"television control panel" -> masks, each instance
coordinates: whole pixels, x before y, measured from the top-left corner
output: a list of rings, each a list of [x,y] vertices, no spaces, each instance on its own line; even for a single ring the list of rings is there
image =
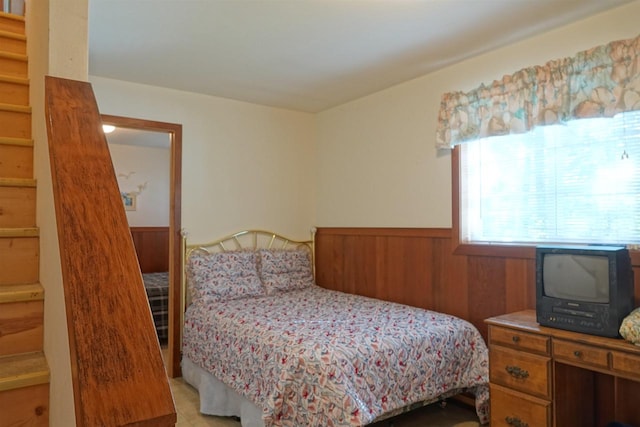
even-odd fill
[[[556,327],[562,329],[567,329],[562,327],[564,325],[572,328],[570,330],[576,331],[577,330],[582,332],[591,333],[602,330],[603,325],[600,321],[592,320],[595,316],[594,313],[589,313],[590,318],[580,318],[573,316],[574,317],[555,313],[547,313],[544,319],[537,321],[542,325]]]
[[[565,306],[552,306],[546,310],[538,311],[537,316],[537,320],[540,325],[595,335],[610,337],[617,337],[619,333],[617,328],[609,322],[608,313],[602,312],[596,308],[592,311],[583,309],[586,307],[577,308]]]

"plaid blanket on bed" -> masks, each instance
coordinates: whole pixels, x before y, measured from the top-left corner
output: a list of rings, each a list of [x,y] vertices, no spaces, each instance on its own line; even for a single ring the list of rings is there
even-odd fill
[[[160,272],[158,273],[147,273],[143,274],[143,280],[159,341],[163,343],[167,341],[168,337],[168,272]]]

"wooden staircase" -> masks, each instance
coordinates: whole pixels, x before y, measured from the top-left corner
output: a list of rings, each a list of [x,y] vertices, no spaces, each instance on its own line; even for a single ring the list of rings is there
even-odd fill
[[[25,29],[24,17],[0,12],[0,427],[17,426],[49,426],[49,369],[43,353],[43,333],[44,291],[39,282],[39,233],[36,223],[36,182],[33,178],[33,141],[31,137],[31,108],[29,104],[29,87]]]

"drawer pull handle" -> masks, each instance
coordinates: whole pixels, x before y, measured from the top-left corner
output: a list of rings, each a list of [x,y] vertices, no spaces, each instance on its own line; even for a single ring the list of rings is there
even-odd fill
[[[508,373],[512,376],[518,379],[524,379],[529,377],[529,375],[528,371],[516,366],[507,365],[505,368]]]
[[[508,416],[505,419],[506,423],[511,426],[516,427],[528,427],[528,424],[516,417],[512,417]]]
[[[576,349],[573,353],[575,357],[580,358],[582,358],[583,354],[581,351],[577,350]]]
[[[518,336],[514,336],[513,335],[512,340],[514,343],[518,343],[520,341],[520,337]]]

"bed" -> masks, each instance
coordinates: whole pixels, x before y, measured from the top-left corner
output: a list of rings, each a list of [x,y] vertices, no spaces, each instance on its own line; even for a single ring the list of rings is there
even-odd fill
[[[363,426],[466,391],[475,395],[476,410],[481,424],[488,423],[488,351],[483,339],[473,324],[452,316],[408,306],[325,289],[315,284],[313,273],[313,241],[298,242],[267,231],[242,231],[205,245],[184,243],[185,299],[182,370],[184,379],[199,391],[201,413],[240,417],[242,427]]]

